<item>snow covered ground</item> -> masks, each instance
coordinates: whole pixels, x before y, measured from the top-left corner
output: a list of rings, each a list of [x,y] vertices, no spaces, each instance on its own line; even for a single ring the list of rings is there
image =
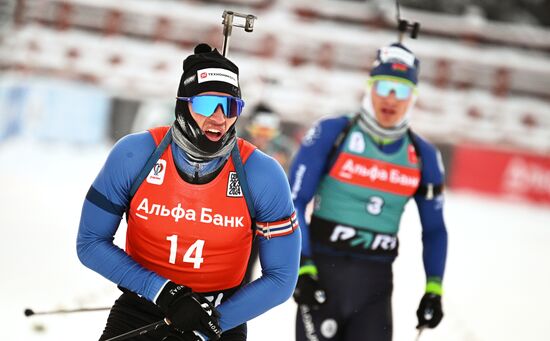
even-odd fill
[[[24,308],[31,308],[38,311],[54,309],[109,306],[119,294],[114,285],[80,264],[76,256],[75,241],[82,202],[89,186],[102,164],[110,146],[77,147],[10,140],[0,144],[0,226],[3,236],[0,240],[1,298],[0,309],[1,341],[30,341],[97,340],[107,316],[107,311],[74,314],[24,317]],[[469,341],[520,340],[541,341],[550,339],[550,250],[550,208],[529,206],[520,202],[498,201],[470,194],[449,192],[445,212],[450,242],[444,296],[445,317],[439,328],[423,332],[421,340]],[[423,290],[424,278],[421,260],[420,228],[414,204],[409,204],[402,222],[400,255],[394,266],[395,290],[393,303],[395,322],[394,341],[416,340],[415,311]],[[293,340],[295,304],[290,300],[249,323],[249,341]]]

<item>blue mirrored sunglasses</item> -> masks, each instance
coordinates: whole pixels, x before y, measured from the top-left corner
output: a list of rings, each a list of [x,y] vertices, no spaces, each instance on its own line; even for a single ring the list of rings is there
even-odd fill
[[[406,100],[411,96],[413,89],[410,85],[396,81],[388,80],[377,80],[374,85],[377,95],[384,97],[388,97],[393,90],[395,94],[396,99],[401,100]]]
[[[190,102],[194,112],[203,116],[208,117],[212,116],[218,107],[221,106],[224,115],[228,118],[238,117],[241,113],[244,106],[244,101],[239,98],[231,96],[209,95],[197,95],[199,96],[187,97],[177,97],[178,100]]]

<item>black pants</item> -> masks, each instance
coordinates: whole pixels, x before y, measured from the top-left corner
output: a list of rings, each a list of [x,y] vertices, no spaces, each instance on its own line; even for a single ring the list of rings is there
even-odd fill
[[[108,339],[141,327],[162,320],[164,316],[157,306],[151,302],[130,292],[124,292],[116,301],[111,309],[106,326],[100,339],[100,341]],[[131,339],[133,341],[162,341],[165,337],[172,336],[166,340],[177,341],[173,327],[167,326],[162,328]],[[245,341],[247,337],[247,329],[245,323],[230,330],[223,332],[222,336],[220,340],[225,341]]]
[[[296,326],[296,341],[392,341],[392,314],[391,299],[393,288],[392,264],[388,262],[369,261],[337,256],[313,255],[318,270],[320,283],[326,291],[327,301],[317,309],[302,305],[298,307]]]

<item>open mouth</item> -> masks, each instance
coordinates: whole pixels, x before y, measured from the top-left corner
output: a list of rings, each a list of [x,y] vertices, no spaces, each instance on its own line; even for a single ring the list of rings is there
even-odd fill
[[[382,114],[390,116],[395,114],[397,112],[394,109],[390,108],[383,108],[381,109],[382,113]]]
[[[217,141],[221,139],[222,135],[223,135],[221,130],[213,128],[210,128],[205,131],[204,132],[207,138],[211,140],[212,141]]]

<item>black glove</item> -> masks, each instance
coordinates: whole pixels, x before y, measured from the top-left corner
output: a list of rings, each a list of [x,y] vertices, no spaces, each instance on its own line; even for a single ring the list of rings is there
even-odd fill
[[[191,331],[195,330],[205,335],[213,340],[218,340],[221,336],[221,329],[219,325],[219,314],[209,301],[194,292],[189,288],[169,281],[160,293],[156,303],[165,314],[170,321],[172,326],[186,334],[195,334]]]
[[[204,341],[207,339],[203,336],[198,335],[191,331],[186,332],[182,332],[178,330],[174,329],[173,330],[170,335],[167,336],[162,339],[162,341]]]
[[[435,328],[439,324],[443,317],[443,314],[441,300],[441,296],[436,294],[430,293],[426,293],[422,298],[420,302],[419,307],[416,313],[418,318],[418,324],[416,328],[419,329],[425,327],[431,328]]]
[[[299,275],[297,284],[294,292],[293,297],[297,304],[303,304],[312,307],[317,307],[326,302],[326,293],[319,283],[317,274],[318,272],[316,267],[311,259],[304,258],[301,262],[302,264],[299,270]]]

